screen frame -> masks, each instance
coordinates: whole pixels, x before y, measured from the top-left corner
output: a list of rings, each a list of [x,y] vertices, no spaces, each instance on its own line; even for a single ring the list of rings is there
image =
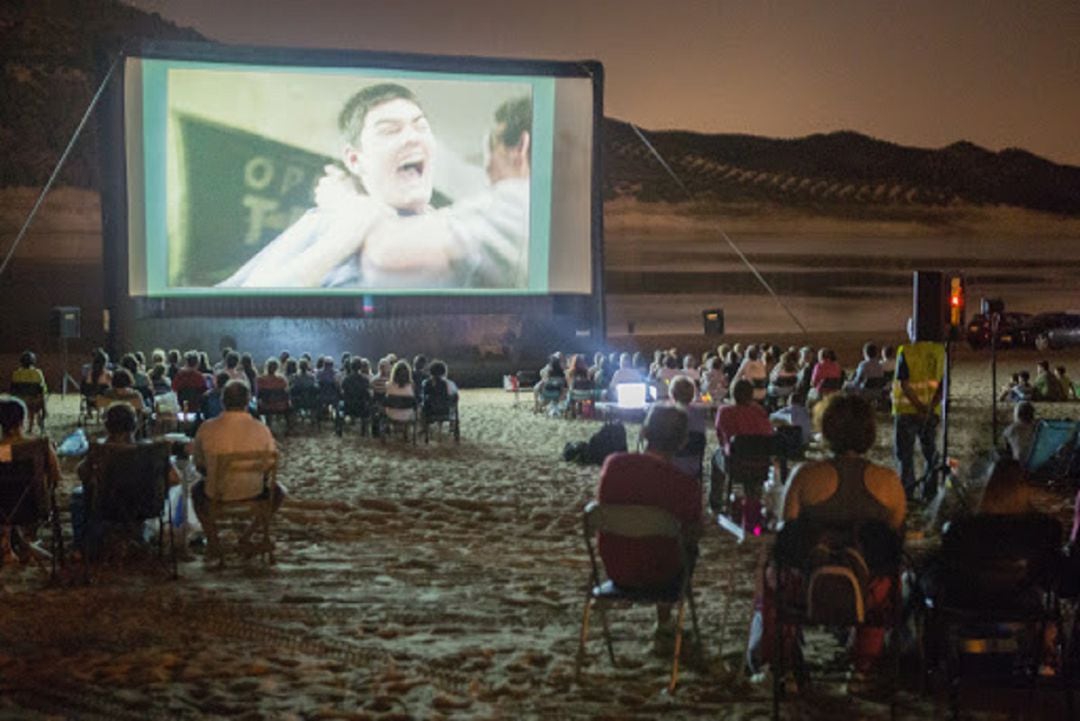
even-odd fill
[[[591,298],[593,331],[603,337],[603,201],[602,184],[603,66],[596,60],[559,61],[329,49],[308,49],[229,45],[185,41],[135,40],[124,49],[102,115],[101,135],[107,150],[103,152],[102,215],[105,238],[105,307],[133,306],[134,317],[251,315],[340,316],[353,317],[376,305],[391,315],[395,305],[408,314],[439,313],[475,313],[487,308],[505,310],[519,306],[523,311],[560,297]],[[133,297],[129,287],[128,208],[125,135],[125,58],[134,58],[202,62],[241,63],[268,66],[371,68],[424,72],[480,73],[492,76],[519,76],[526,75],[590,79],[593,99],[589,248],[591,267],[591,293],[486,293],[481,296],[424,293],[383,295],[359,289],[353,294],[311,292],[303,295],[276,295],[218,292],[212,296]]]

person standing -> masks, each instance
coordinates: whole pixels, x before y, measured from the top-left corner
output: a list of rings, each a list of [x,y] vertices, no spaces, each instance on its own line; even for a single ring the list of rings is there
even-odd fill
[[[946,356],[944,343],[917,339],[915,321],[908,318],[908,335],[912,343],[900,346],[897,353],[896,371],[892,391],[892,413],[894,420],[894,450],[900,476],[908,499],[914,496],[916,483],[914,459],[914,449],[917,438],[926,464],[924,479],[929,483],[934,471],[937,431],[941,410]],[[923,496],[930,497],[936,493],[936,486],[926,485]]]

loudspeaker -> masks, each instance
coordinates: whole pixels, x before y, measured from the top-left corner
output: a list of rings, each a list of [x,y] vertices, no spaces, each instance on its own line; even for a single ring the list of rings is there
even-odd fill
[[[78,339],[81,335],[81,311],[79,307],[66,307],[52,307],[50,314],[50,336],[59,339]]]
[[[915,271],[913,279],[913,311],[912,316],[915,326],[915,340],[921,341],[944,342],[947,338],[949,326],[949,310],[946,290],[944,284],[944,274],[940,271]]]
[[[702,311],[704,331],[704,335],[722,335],[724,332],[724,312],[722,308],[716,308],[714,309],[706,309]]]

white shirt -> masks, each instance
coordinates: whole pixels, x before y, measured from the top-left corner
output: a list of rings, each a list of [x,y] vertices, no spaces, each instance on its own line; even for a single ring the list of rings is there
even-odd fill
[[[224,454],[254,451],[276,451],[276,444],[269,428],[254,418],[245,410],[227,410],[219,416],[203,423],[199,428],[194,441],[194,455],[197,468],[207,468],[205,481],[207,496],[214,497],[218,490],[217,484],[219,480],[214,477],[216,457]],[[238,500],[256,497],[263,491],[263,477],[258,473],[231,475],[226,488],[221,489],[222,500]]]

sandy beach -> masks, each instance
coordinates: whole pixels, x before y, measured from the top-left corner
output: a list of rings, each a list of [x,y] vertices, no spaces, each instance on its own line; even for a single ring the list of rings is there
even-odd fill
[[[581,508],[594,494],[599,468],[561,462],[564,443],[588,439],[597,421],[553,419],[532,413],[532,404],[499,390],[465,390],[462,400],[462,441],[456,446],[449,437],[416,446],[375,440],[303,426],[279,438],[282,460],[279,478],[292,492],[274,524],[278,563],[269,569],[260,560],[233,560],[224,570],[205,565],[200,556],[181,563],[177,582],[151,560],[104,564],[84,586],[78,565],[64,571],[61,584],[46,587],[46,576],[32,567],[0,569],[0,719],[196,719],[357,719],[768,718],[771,688],[749,682],[740,666],[761,542],[737,545],[733,537],[713,527],[703,540],[695,582],[706,663],[685,668],[675,695],[662,694],[670,659],[651,655],[652,610],[639,608],[611,614],[620,667],[609,664],[596,622],[580,682],[573,675],[588,561],[580,534]],[[950,451],[965,478],[980,471],[990,444],[989,371],[985,355],[961,358],[954,373]],[[808,653],[814,684],[783,709],[788,718],[888,718],[887,702],[847,695],[842,650],[827,636],[811,635]],[[75,424],[76,398],[52,397],[49,435],[57,440]],[[934,716],[935,700],[912,693],[913,686],[898,695],[900,718]],[[1039,491],[1041,508],[1071,519],[1071,494]],[[1039,404],[1040,416],[1079,418],[1080,403]],[[891,427],[883,414],[873,458],[888,463]],[[1003,358],[998,375],[1034,365],[1034,354],[1016,353]],[[1053,718],[1054,706],[1039,696],[1026,709],[1038,717]],[[1080,353],[1055,353],[1050,360],[1080,369]],[[76,476],[67,467],[60,501],[64,508]],[[987,718],[1004,717],[1010,709],[998,705]],[[633,445],[638,427],[628,426]]]

